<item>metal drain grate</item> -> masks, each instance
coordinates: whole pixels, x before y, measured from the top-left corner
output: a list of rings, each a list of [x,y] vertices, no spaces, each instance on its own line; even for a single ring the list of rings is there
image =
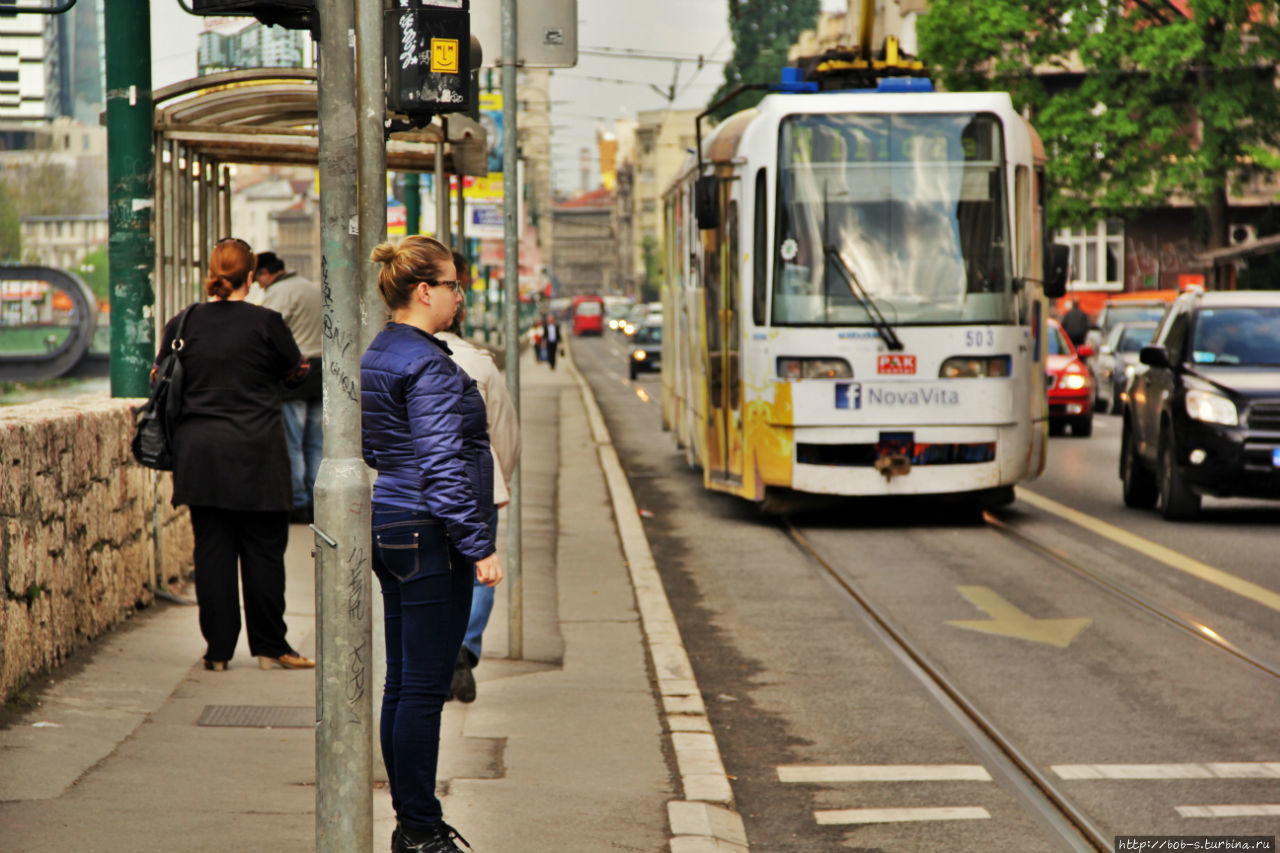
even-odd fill
[[[315,728],[315,708],[308,706],[207,705],[196,725],[205,726],[270,728]]]

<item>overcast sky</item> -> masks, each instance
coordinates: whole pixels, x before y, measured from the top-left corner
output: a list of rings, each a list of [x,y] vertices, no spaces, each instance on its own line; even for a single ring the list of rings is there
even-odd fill
[[[727,6],[723,0],[579,0],[579,49],[629,50],[690,57],[691,61],[679,63],[674,108],[683,109],[704,105],[723,80],[723,60],[730,58],[733,48],[728,29]],[[551,94],[553,123],[552,154],[556,187],[572,193],[580,187],[579,150],[588,146],[592,162],[591,184],[599,179],[595,161],[595,132],[597,125],[611,129],[615,118],[634,118],[638,111],[664,108],[669,101],[649,87],[652,83],[665,91],[671,84],[678,64],[671,61],[640,60],[617,55],[606,57],[582,54],[575,68],[556,70],[552,76]],[[151,0],[153,87],[158,88],[196,74],[196,46],[203,19],[184,13],[176,0]],[[821,0],[824,10],[844,10],[848,0]],[[699,73],[693,60],[699,54],[719,62],[708,62]]]

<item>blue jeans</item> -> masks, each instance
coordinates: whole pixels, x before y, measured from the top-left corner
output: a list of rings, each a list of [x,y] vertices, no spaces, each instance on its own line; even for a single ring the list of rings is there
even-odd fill
[[[287,400],[282,402],[282,413],[291,468],[293,504],[294,508],[313,507],[314,485],[323,454],[322,436],[323,410],[322,400]]]
[[[435,795],[441,710],[448,696],[454,668],[470,611],[473,563],[450,545],[441,522],[422,513],[374,505],[372,515],[373,567],[384,597],[387,670],[380,725],[380,739],[394,810],[402,825],[412,830],[429,831],[442,821],[442,807]]]
[[[474,562],[472,566],[473,587],[471,609],[463,646],[474,658],[477,663],[481,655],[483,632],[488,622],[494,603],[495,588],[476,580]],[[498,522],[498,510],[495,509],[488,523],[490,534],[496,546]]]

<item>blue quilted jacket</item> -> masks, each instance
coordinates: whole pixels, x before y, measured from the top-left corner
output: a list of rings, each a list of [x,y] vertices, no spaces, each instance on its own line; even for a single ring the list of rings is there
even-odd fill
[[[487,431],[485,405],[474,381],[451,360],[446,344],[413,326],[391,322],[375,338],[361,360],[363,457],[378,473],[371,500],[376,505],[398,509],[419,510],[443,521],[452,544],[469,559],[478,560],[495,552],[495,545],[487,528],[493,509],[493,464]]]

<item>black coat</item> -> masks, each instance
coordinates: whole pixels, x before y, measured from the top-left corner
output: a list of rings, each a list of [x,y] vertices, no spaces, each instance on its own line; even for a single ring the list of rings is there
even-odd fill
[[[240,300],[198,304],[188,318],[181,357],[184,373],[182,409],[174,440],[174,505],[194,505],[246,511],[288,511],[292,505],[290,468],[281,413],[282,382],[297,370],[303,358],[279,313]],[[176,327],[176,317],[166,325],[159,352],[167,352]]]

